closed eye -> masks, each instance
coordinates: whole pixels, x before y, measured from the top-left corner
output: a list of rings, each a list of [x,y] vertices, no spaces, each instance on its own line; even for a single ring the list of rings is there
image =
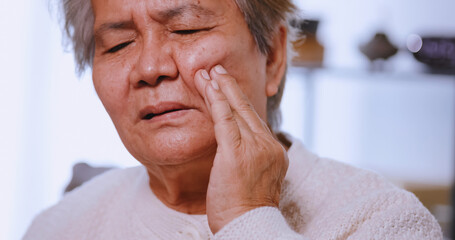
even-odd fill
[[[208,31],[214,28],[212,27],[208,27],[210,28],[193,29],[176,30],[171,33],[173,33],[181,35],[190,35],[195,34],[201,32]]]
[[[113,53],[117,52],[122,49],[124,48],[133,42],[134,41],[127,41],[129,42],[125,42],[117,45],[112,48],[109,49],[105,52],[108,53]]]
[[[174,31],[172,32],[180,35],[190,35],[201,31],[203,30],[197,29],[192,29],[188,30],[180,30]]]

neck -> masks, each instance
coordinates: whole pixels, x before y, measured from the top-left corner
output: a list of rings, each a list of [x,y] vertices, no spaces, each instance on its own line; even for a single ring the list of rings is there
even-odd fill
[[[189,214],[206,214],[206,200],[207,190],[210,178],[210,174],[216,152],[216,148],[210,150],[204,155],[198,157],[179,165],[146,165],[150,181],[149,183],[150,187],[159,200],[168,207],[177,211]],[[282,134],[275,135],[287,151],[290,146],[291,142],[285,138]]]
[[[150,180],[149,184],[152,190],[159,200],[165,204],[168,207],[177,211],[189,214],[206,214],[206,195],[212,166],[215,153],[214,152],[206,156],[198,158],[179,165],[161,165],[147,166],[148,173]]]

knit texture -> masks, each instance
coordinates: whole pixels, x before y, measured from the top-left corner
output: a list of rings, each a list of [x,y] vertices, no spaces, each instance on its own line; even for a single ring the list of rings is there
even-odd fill
[[[442,232],[435,219],[413,194],[398,188],[376,174],[328,159],[319,158],[307,151],[299,141],[295,140],[288,152],[290,163],[283,187],[279,209],[268,207],[257,208],[242,215],[225,226],[214,236],[210,231],[206,215],[190,215],[178,212],[168,208],[149,189],[147,172],[143,166],[120,170],[112,170],[94,179],[69,193],[57,204],[38,215],[34,220],[23,239],[27,240],[88,239],[163,239],[167,240],[178,239],[265,239],[319,239],[323,240],[334,239],[425,239],[438,240],[442,239]]]
[[[248,239],[255,240],[274,239],[279,240],[283,239],[290,240],[297,240],[306,239],[301,235],[293,231],[288,225],[279,209],[271,207],[261,207],[248,212],[239,218],[235,219],[214,236],[216,240],[225,240]]]

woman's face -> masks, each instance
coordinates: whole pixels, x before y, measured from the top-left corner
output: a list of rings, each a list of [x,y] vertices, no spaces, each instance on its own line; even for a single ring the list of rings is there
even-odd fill
[[[123,142],[132,155],[144,164],[175,165],[184,163],[216,152],[216,144],[211,116],[206,107],[204,100],[195,88],[194,77],[197,70],[204,69],[209,70],[220,63],[237,81],[243,91],[249,98],[261,118],[266,119],[266,72],[267,58],[259,52],[240,11],[233,0],[91,0],[95,16],[94,30],[96,42],[93,70],[93,79],[96,90],[107,111],[112,119]]]

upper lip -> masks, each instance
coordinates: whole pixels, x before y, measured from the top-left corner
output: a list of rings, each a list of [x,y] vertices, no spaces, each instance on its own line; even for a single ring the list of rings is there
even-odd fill
[[[142,120],[148,120],[152,118],[157,115],[160,115],[166,113],[175,111],[182,110],[190,109],[191,108],[181,103],[175,102],[162,102],[154,105],[149,105],[141,109],[139,113],[139,118]]]

